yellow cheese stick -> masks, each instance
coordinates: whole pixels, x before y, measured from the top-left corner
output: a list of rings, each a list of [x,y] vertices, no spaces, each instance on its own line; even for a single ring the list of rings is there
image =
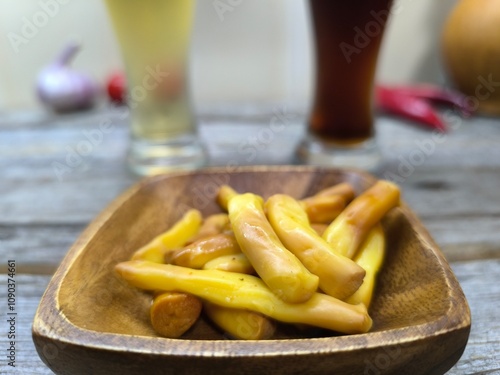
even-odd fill
[[[259,340],[271,338],[275,332],[276,326],[272,320],[261,314],[252,311],[225,307],[213,304],[208,302],[204,302],[203,307],[204,311],[211,320],[221,329],[232,338],[244,340]]]
[[[297,257],[284,247],[266,217],[262,197],[249,193],[237,195],[230,199],[228,209],[229,216],[235,236],[241,249],[265,284],[278,296],[286,302],[297,303],[306,301],[316,292],[319,282],[318,277],[307,270]]]
[[[201,212],[195,209],[191,209],[184,214],[184,216],[169,229],[165,232],[159,235],[135,252],[132,257],[133,260],[146,260],[159,263],[164,263],[165,256],[168,252],[180,247],[184,246],[184,244],[198,232],[202,222],[202,217]]]
[[[336,298],[345,299],[354,293],[362,283],[365,271],[352,260],[335,252],[327,242],[319,236],[309,224],[308,216],[299,203],[289,195],[277,194],[270,197],[266,203],[266,207],[269,220],[273,228],[282,242],[305,266],[311,272],[319,277],[319,286],[322,291]]]
[[[238,194],[234,189],[227,185],[222,185],[219,189],[217,193],[216,201],[223,210],[228,211],[228,207],[229,201],[230,199]]]
[[[260,278],[248,275],[215,270],[196,270],[168,264],[161,264],[145,261],[126,261],[118,264],[115,268],[119,275],[130,284],[141,289],[150,290],[177,291],[195,295],[212,303],[231,308],[251,310],[283,322],[310,325],[348,334],[368,332],[372,325],[372,321],[368,314],[366,307],[362,304],[352,305],[322,293],[314,293],[305,303],[287,303],[270,291]]]
[[[204,301],[204,311],[210,320],[229,336],[236,339],[247,340],[255,340],[268,339],[272,337],[275,331],[276,326],[272,320],[262,314],[252,311],[225,307]],[[254,270],[251,264],[243,253],[221,256],[206,263],[202,269],[211,269],[248,274],[253,274]]]
[[[356,263],[362,267],[366,272],[363,284],[361,286],[355,293],[346,300],[346,302],[354,304],[363,303],[368,309],[370,305],[375,291],[377,276],[379,271],[382,266],[385,255],[386,248],[385,235],[381,224],[377,224],[374,228],[371,229],[366,239],[363,243],[358,253],[354,259]]]
[[[213,269],[239,273],[250,274],[254,274],[255,271],[248,259],[242,252],[238,254],[221,256],[210,261],[206,263],[203,267],[203,269]]]

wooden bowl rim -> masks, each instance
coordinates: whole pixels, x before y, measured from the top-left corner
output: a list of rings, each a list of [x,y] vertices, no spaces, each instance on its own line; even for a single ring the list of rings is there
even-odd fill
[[[209,340],[173,339],[99,332],[76,326],[61,312],[58,297],[59,291],[65,277],[88,243],[119,207],[146,186],[171,178],[204,174],[263,172],[320,172],[356,175],[366,182],[371,183],[376,182],[376,177],[367,172],[359,170],[309,166],[281,165],[277,166],[241,166],[229,172],[227,167],[214,167],[191,171],[183,171],[143,178],[127,189],[114,200],[90,223],[71,247],[53,276],[41,300],[32,325],[32,335],[35,340],[58,342],[58,345],[72,345],[109,351],[141,353],[151,355],[210,357],[252,357],[320,354],[347,352],[415,342],[459,330],[470,330],[471,320],[469,307],[464,295],[448,263],[436,244],[418,218],[403,201],[401,209],[412,223],[418,236],[432,251],[443,270],[452,301],[446,314],[434,320],[422,324],[362,334],[314,338],[277,339],[253,341],[237,340]],[[423,333],[422,326],[436,328],[433,335]],[[118,337],[127,337],[127,345],[117,345]],[[394,338],[394,332],[400,333],[400,337]],[[323,343],[320,349],[318,343]]]

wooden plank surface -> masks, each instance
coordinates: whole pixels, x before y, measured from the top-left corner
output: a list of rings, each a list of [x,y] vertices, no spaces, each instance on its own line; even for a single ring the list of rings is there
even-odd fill
[[[126,148],[126,123],[115,114],[104,112],[77,117],[71,116],[38,123],[26,120],[14,126],[8,121],[0,122],[0,170],[5,174],[0,183],[0,233],[9,237],[8,241],[24,260],[22,240],[16,243],[16,233],[23,233],[31,227],[34,231],[33,236],[37,237],[37,227],[45,233],[44,224],[48,225],[48,234],[54,228],[56,237],[67,236],[64,240],[55,245],[47,261],[55,265],[79,231],[115,197],[137,180],[127,172],[123,162]],[[435,144],[434,153],[421,151],[433,149],[429,142],[436,138],[433,133],[413,126],[403,125],[395,120],[384,118],[379,123],[379,143],[384,151],[385,162],[377,173],[382,177],[400,178],[404,196],[450,259],[468,259],[479,254],[496,257],[500,252],[500,194],[497,188],[500,184],[499,129],[498,120],[479,119],[463,125],[446,136],[445,140]],[[224,165],[229,160],[239,165],[264,163],[268,160],[281,165],[292,160],[293,152],[303,132],[300,113],[284,129],[264,142],[261,134],[270,127],[265,115],[240,121],[210,118],[201,125],[201,133],[208,141],[213,165]],[[107,120],[112,121],[114,128],[112,133],[104,135],[100,144],[76,166],[59,178],[54,169],[54,163],[63,163],[72,149],[76,149],[87,133],[96,129],[96,124]],[[56,229],[61,225],[71,225],[70,229],[59,236]],[[32,241],[40,254],[47,243]],[[417,155],[425,156],[421,165]],[[30,251],[26,249],[28,260]],[[272,113],[266,117],[272,119]]]
[[[484,374],[491,374],[500,373],[500,353],[499,349],[500,335],[500,322],[498,318],[498,309],[500,305],[500,285],[497,281],[500,276],[500,260],[483,260],[470,262],[456,262],[451,266],[463,289],[470,305],[473,318],[473,322],[468,345],[460,361],[453,369],[448,372],[449,375]],[[52,372],[44,366],[37,354],[31,339],[31,325],[40,297],[49,281],[51,276],[27,275],[18,275],[17,282],[19,291],[18,295],[17,306],[19,312],[18,319],[17,356],[16,360],[18,365],[13,371],[4,361],[0,361],[0,374],[51,374]],[[2,274],[0,278],[0,288],[5,291],[6,275]],[[0,317],[6,317],[6,307],[3,303],[0,307]],[[0,340],[1,349],[4,349],[5,343],[2,336]]]
[[[18,322],[18,366],[13,373],[4,360],[0,361],[0,374],[47,374],[51,373],[40,361],[31,342],[31,322],[39,300],[53,272],[71,245],[90,221],[119,194],[138,180],[129,174],[124,164],[128,134],[126,118],[121,110],[103,109],[92,113],[62,116],[33,113],[6,114],[0,116],[0,229],[0,273],[6,273],[6,259],[15,258],[17,263],[18,307],[22,310]],[[383,151],[384,162],[377,172],[377,176],[395,179],[402,186],[404,198],[421,219],[452,265],[470,303],[473,323],[469,343],[461,360],[449,373],[453,375],[500,373],[500,327],[498,323],[500,304],[500,210],[500,120],[493,118],[460,119],[453,114],[444,113],[452,121],[453,131],[442,137],[416,126],[403,123],[398,119],[382,117],[377,128],[379,143]],[[211,165],[286,164],[294,162],[294,151],[304,132],[304,112],[280,104],[269,105],[263,109],[222,107],[217,113],[201,113],[200,134],[207,141]],[[90,152],[80,159],[70,159],[81,143],[90,139],[95,140]],[[5,317],[6,276],[1,274],[0,317]],[[111,124],[111,131],[100,135],[96,133],[102,123]],[[74,162],[62,176],[56,168],[57,163],[66,164]],[[270,124],[277,115],[285,126],[273,129]],[[6,336],[1,334],[0,349],[4,349]]]
[[[34,346],[31,336],[31,328],[34,315],[38,306],[39,301],[47,285],[50,280],[50,276],[32,275],[20,274],[15,278],[17,286],[16,297],[16,308],[17,312],[16,321],[16,359],[15,368],[9,366],[4,355],[0,363],[0,374],[53,374],[43,363],[39,357]],[[0,342],[2,352],[6,352],[9,347],[5,335],[1,335]],[[0,308],[0,315],[5,322],[7,314],[7,306],[3,302]],[[7,274],[0,274],[2,292],[5,291],[7,283]]]
[[[461,360],[450,373],[459,375],[472,374],[495,374],[500,373],[500,321],[498,320],[500,304],[500,284],[496,282],[500,276],[500,260],[486,260],[482,261],[463,262],[455,263],[451,266],[463,289],[470,306],[472,318],[472,326],[468,344]]]

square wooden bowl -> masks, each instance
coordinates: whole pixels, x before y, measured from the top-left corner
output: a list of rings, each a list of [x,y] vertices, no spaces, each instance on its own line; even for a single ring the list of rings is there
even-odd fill
[[[53,277],[41,301],[33,323],[33,339],[41,359],[57,374],[190,374],[274,374],[443,374],[458,361],[467,343],[471,321],[469,309],[463,293],[446,260],[418,219],[406,205],[392,211],[383,222],[388,246],[386,259],[378,281],[377,293],[370,310],[374,325],[370,333],[346,336],[322,333],[316,337],[304,337],[292,331],[280,330],[275,339],[259,341],[229,340],[203,319],[182,339],[159,338],[152,329],[148,319],[150,296],[129,286],[114,273],[114,265],[128,259],[135,250],[171,225],[190,207],[198,208],[206,215],[221,211],[214,200],[218,185],[227,184],[242,192],[251,191],[266,197],[274,193],[284,193],[300,198],[337,183],[348,181],[360,192],[375,182],[374,176],[358,171],[295,166],[220,168],[158,176],[143,180],[124,193],[93,221],[71,248]]]

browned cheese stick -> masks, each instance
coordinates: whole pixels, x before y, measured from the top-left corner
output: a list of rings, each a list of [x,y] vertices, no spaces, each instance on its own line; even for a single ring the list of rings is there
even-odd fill
[[[155,295],[150,308],[150,320],[153,327],[158,334],[164,337],[171,338],[177,338],[181,336],[190,329],[199,317],[202,310],[202,303],[200,299],[191,294],[172,292],[163,292]]]
[[[328,227],[323,234],[323,237],[338,253],[350,258],[354,257],[360,246],[367,236],[371,228],[377,224],[390,210],[399,205],[400,201],[400,190],[398,186],[388,181],[378,180],[375,184],[353,200],[346,208]]]
[[[228,255],[233,255],[242,253],[234,235],[230,233],[222,233],[203,238],[184,247],[169,253],[166,264],[167,263],[199,269],[203,267],[205,263],[221,256]]]

